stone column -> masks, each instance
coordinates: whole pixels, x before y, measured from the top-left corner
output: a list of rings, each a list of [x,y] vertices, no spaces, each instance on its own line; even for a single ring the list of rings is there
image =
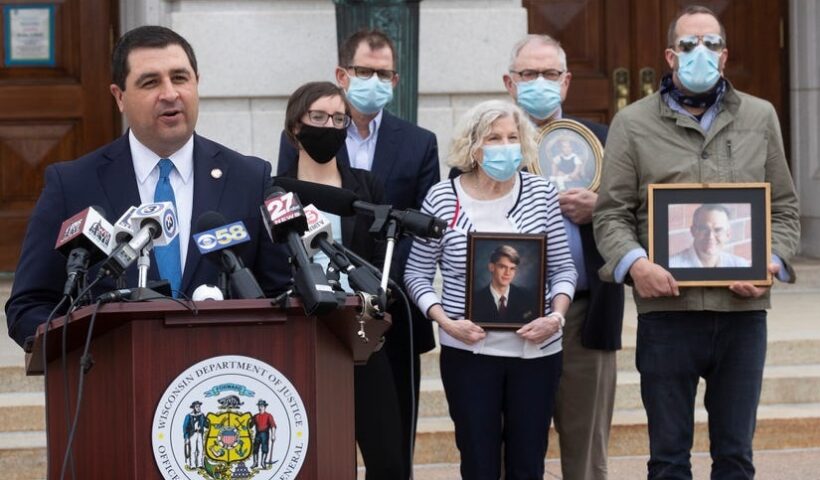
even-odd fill
[[[802,233],[801,244],[801,253],[807,256],[820,257],[820,61],[818,49],[820,42],[820,0],[789,0],[790,85],[791,112],[792,170],[800,200]]]
[[[398,63],[394,68],[399,72],[400,80],[395,90],[392,102],[386,107],[391,113],[412,123],[416,123],[417,115],[419,31],[419,0],[334,0],[336,8],[337,41],[339,45],[354,32],[363,28],[374,28],[384,31],[394,41]]]

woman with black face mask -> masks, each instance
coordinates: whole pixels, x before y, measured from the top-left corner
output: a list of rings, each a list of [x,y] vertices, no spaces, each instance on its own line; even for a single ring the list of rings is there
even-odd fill
[[[330,82],[310,82],[298,88],[289,98],[286,111],[285,132],[288,139],[299,152],[297,164],[283,176],[352,190],[360,200],[377,204],[383,203],[383,187],[370,172],[337,162],[336,154],[344,145],[351,119],[349,115],[350,107],[341,88]],[[373,353],[367,364],[354,367],[355,411],[355,435],[365,463],[367,480],[385,480],[408,479],[409,472],[402,472],[402,439],[398,399],[391,368],[383,349]],[[342,217],[323,212],[331,224],[334,239],[377,266],[381,265],[384,255],[384,245],[376,241],[368,232],[372,219],[360,216]],[[326,267],[328,259],[321,253],[314,256],[313,261]],[[351,291],[344,274],[340,280],[344,290]]]

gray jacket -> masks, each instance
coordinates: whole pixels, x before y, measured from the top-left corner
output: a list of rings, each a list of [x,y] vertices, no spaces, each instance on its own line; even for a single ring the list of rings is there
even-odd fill
[[[597,245],[606,262],[598,272],[604,281],[614,281],[613,274],[618,263],[631,249],[648,247],[648,185],[653,183],[754,182],[771,182],[771,209],[772,253],[780,257],[786,265],[797,250],[800,236],[798,203],[785,156],[779,123],[773,106],[768,101],[734,90],[729,84],[717,115],[708,132],[704,132],[696,120],[672,110],[658,92],[630,105],[617,114],[611,124],[604,157],[602,179],[593,222]],[[682,287],[680,296],[645,299],[634,294],[638,312],[694,310],[732,311],[764,309],[770,307],[769,294],[757,299],[739,298],[726,287]]]

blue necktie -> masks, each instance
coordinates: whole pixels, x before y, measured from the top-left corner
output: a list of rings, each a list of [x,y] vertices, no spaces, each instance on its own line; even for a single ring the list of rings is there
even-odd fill
[[[179,292],[181,281],[181,265],[179,239],[177,235],[171,243],[165,246],[159,246],[154,248],[155,257],[160,275],[160,277],[169,281],[172,289],[173,296],[178,297],[177,292]],[[170,182],[169,176],[175,165],[168,159],[161,159],[158,164],[160,171],[160,175],[156,187],[154,195],[154,202],[171,202],[176,210],[176,205],[174,192]]]

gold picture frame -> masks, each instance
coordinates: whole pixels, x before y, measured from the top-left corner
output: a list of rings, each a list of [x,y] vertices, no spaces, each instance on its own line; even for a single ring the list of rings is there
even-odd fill
[[[537,139],[538,163],[531,168],[533,172],[546,178],[552,182],[560,192],[575,187],[585,188],[596,192],[600,184],[604,148],[598,139],[587,127],[576,121],[567,119],[560,119],[550,122],[540,129]]]
[[[669,270],[680,286],[727,286],[737,282],[746,282],[759,286],[772,285],[772,276],[768,268],[771,261],[771,214],[770,183],[718,183],[648,184],[648,226],[649,260]]]

